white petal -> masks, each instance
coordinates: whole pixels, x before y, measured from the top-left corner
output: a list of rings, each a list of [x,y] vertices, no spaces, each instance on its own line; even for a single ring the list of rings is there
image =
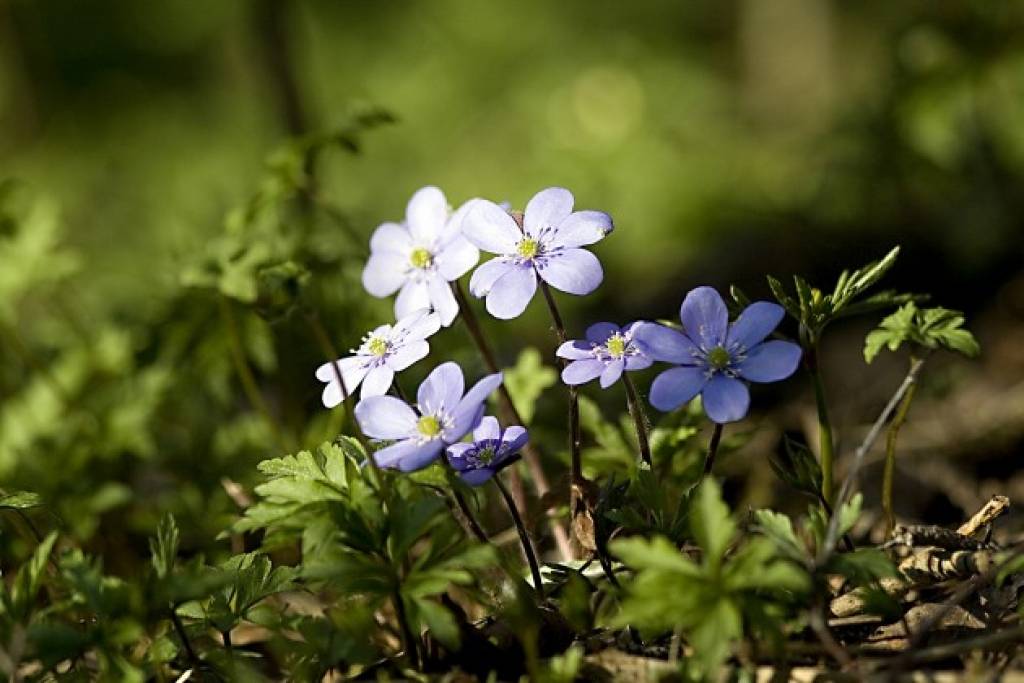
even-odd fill
[[[479,298],[487,295],[491,290],[496,281],[512,269],[518,267],[503,257],[496,257],[486,262],[476,269],[471,278],[469,287],[472,294]]]
[[[558,226],[570,215],[574,202],[573,194],[565,188],[552,187],[538,192],[527,204],[524,214],[524,228],[526,233],[533,237],[538,237],[543,228],[554,228]]]
[[[564,247],[579,247],[592,244],[602,239],[613,230],[613,224],[610,216],[603,211],[577,211],[569,215],[558,227],[553,241],[556,245]]]
[[[408,343],[409,341],[426,339],[436,333],[441,327],[439,316],[428,308],[423,308],[410,314],[397,322],[390,336],[391,341],[398,343]]]
[[[448,242],[435,256],[435,261],[439,273],[448,281],[453,281],[461,277],[475,266],[479,260],[480,255],[479,250],[461,235]]]
[[[472,243],[481,249],[490,253],[505,254],[515,253],[516,246],[523,236],[514,219],[498,205],[486,200],[478,200],[469,210],[462,224],[463,235]]]
[[[394,376],[394,371],[390,368],[386,366],[377,366],[369,371],[363,381],[362,388],[361,397],[366,398],[372,396],[378,396],[386,394],[392,384]]]
[[[469,199],[450,215],[441,236],[440,245],[446,245],[450,240],[462,235],[462,229],[465,218],[476,202],[481,201],[479,198]]]
[[[417,191],[409,201],[406,211],[406,221],[414,241],[425,246],[431,245],[441,236],[448,219],[449,210],[446,198],[440,188],[429,186]]]
[[[379,251],[371,255],[362,273],[362,282],[365,289],[372,295],[380,298],[389,296],[399,289],[407,279],[408,259],[396,252],[388,251]]]
[[[388,251],[406,255],[413,249],[413,241],[408,228],[403,225],[392,222],[387,222],[382,224],[376,229],[371,238],[370,245],[371,252]]]
[[[386,363],[392,370],[399,371],[403,370],[425,357],[429,354],[429,342],[422,340],[416,340],[407,343],[391,352],[388,356]]]
[[[438,275],[433,275],[427,283],[430,300],[434,311],[438,314],[441,324],[446,327],[452,324],[459,311],[459,307],[449,284],[445,279]]]
[[[415,311],[426,308],[430,308],[430,299],[426,283],[418,280],[409,280],[402,288],[395,302],[394,308],[396,319],[401,319]]]

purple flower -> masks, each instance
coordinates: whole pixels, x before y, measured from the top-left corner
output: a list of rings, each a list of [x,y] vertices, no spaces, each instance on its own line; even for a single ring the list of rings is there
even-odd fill
[[[684,333],[654,323],[644,323],[635,335],[654,360],[669,362],[680,366],[663,372],[655,378],[650,391],[650,404],[662,411],[671,411],[701,394],[705,412],[712,421],[720,424],[740,420],[747,414],[750,400],[749,391],[744,381],[763,383],[778,381],[789,377],[798,367],[802,351],[797,344],[780,340],[764,341],[780,322],[784,314],[783,308],[777,304],[761,301],[750,304],[733,323],[729,325],[726,305],[716,290],[707,286],[694,289],[684,299],[680,312]]]
[[[399,291],[394,307],[396,320],[422,308],[433,308],[439,315],[442,326],[450,326],[458,312],[458,305],[448,283],[467,273],[479,261],[479,251],[462,236],[461,229],[463,218],[476,200],[470,200],[452,214],[442,191],[435,187],[424,187],[415,193],[407,205],[405,224],[385,223],[379,226],[371,238],[371,255],[362,274],[363,286],[375,297],[387,297]]]
[[[438,315],[422,308],[403,318],[393,325],[382,325],[367,333],[360,346],[352,351],[355,355],[336,360],[347,391],[350,396],[362,382],[362,398],[385,394],[391,386],[396,372],[402,371],[429,354],[429,344],[425,340],[440,329],[440,321]],[[341,403],[343,398],[334,363],[326,363],[316,370],[316,378],[329,384],[323,389],[322,400],[326,407],[331,408]]]
[[[472,486],[482,485],[504,467],[512,462],[511,458],[528,442],[527,430],[521,426],[510,426],[502,431],[496,418],[492,416],[485,416],[473,432],[473,442],[451,444],[447,450],[448,461],[466,483]]]
[[[446,362],[435,368],[418,388],[416,410],[401,400],[391,396],[375,396],[363,399],[355,408],[355,416],[363,433],[372,438],[397,441],[377,451],[372,455],[379,466],[408,472],[424,468],[434,461],[446,446],[456,442],[481,422],[487,397],[502,382],[502,373],[496,373],[483,378],[464,394],[464,380],[462,370],[455,362]]]
[[[523,312],[536,292],[538,276],[552,287],[571,294],[584,295],[593,291],[603,280],[603,271],[597,258],[590,252],[579,247],[596,243],[613,230],[611,217],[600,211],[572,211],[574,197],[568,190],[561,188],[548,188],[536,194],[527,204],[521,228],[513,216],[493,202],[478,200],[466,215],[462,228],[466,238],[481,249],[499,255],[478,268],[470,280],[470,290],[477,297],[486,297],[486,308],[495,318],[513,319]]]
[[[653,362],[642,342],[635,340],[635,333],[644,323],[636,322],[621,328],[611,323],[601,322],[588,327],[585,335],[586,339],[564,342],[557,351],[558,356],[572,361],[562,371],[563,382],[570,385],[579,385],[600,377],[600,386],[605,389],[618,381],[624,370],[639,370],[649,367]]]

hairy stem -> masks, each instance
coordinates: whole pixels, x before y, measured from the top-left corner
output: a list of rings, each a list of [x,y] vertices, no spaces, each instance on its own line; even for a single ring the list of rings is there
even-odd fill
[[[543,583],[539,566],[533,546],[514,500],[511,494],[501,480],[500,475],[496,474],[492,479],[503,497],[515,525],[530,568],[536,592],[542,600],[544,596]]]
[[[819,449],[822,473],[822,487],[824,498],[830,505],[833,501],[834,483],[834,470],[833,466],[834,456],[833,434],[828,412],[824,383],[818,364],[817,349],[816,345],[810,345],[806,351],[806,364],[811,376],[814,388],[818,418],[819,434]]]
[[[461,317],[488,370],[492,373],[499,373],[499,366],[469,300],[459,282],[455,281],[452,285],[460,310]],[[544,499],[551,489],[543,469],[539,452],[534,444],[528,443],[521,451],[528,468],[538,498]],[[502,418],[506,423],[524,425],[507,389],[503,382],[498,388],[499,408]],[[566,560],[573,557],[568,535],[563,527],[556,519],[549,517],[548,523],[562,559]]]
[[[628,409],[634,423],[639,445],[640,455],[643,461],[649,467],[653,466],[648,434],[648,420],[642,405],[639,400],[635,386],[627,373],[623,372],[622,377],[626,392]]]
[[[226,296],[218,297],[221,315],[228,337],[231,354],[234,365],[245,392],[250,402],[262,415],[275,440],[284,454],[292,450],[285,438],[280,425],[270,410],[258,386],[245,354],[231,302]]]
[[[896,445],[899,432],[902,426],[906,421],[910,406],[915,394],[917,383],[911,385],[905,394],[888,429],[886,441],[886,456],[884,470],[882,492],[882,505],[886,523],[885,535],[888,539],[895,526],[895,515],[893,505],[893,489],[895,472],[896,450]]]
[[[701,477],[701,481],[705,477],[711,474],[716,456],[720,445],[722,434],[724,429],[724,425],[716,422],[710,440],[704,464],[704,468]]]

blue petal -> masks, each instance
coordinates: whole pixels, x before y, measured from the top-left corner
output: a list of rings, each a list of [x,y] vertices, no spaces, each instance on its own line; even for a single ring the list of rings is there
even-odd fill
[[[689,292],[681,305],[680,316],[687,335],[706,350],[725,344],[728,324],[728,312],[725,304],[718,292],[713,287],[701,286]]]
[[[779,381],[788,377],[794,373],[798,367],[803,352],[799,345],[789,342],[778,340],[773,340],[758,345],[749,351],[748,356],[738,365],[738,372],[740,376],[749,381],[762,383]]]
[[[652,405],[659,410],[666,412],[673,410],[690,401],[700,392],[707,382],[705,371],[701,368],[685,366],[667,370],[657,376],[652,384],[649,398]]]
[[[556,289],[573,295],[586,295],[595,290],[603,281],[603,270],[597,257],[587,250],[578,248],[566,248],[534,260],[539,275],[543,280]]]
[[[651,366],[653,363],[653,359],[641,351],[641,353],[639,354],[627,356],[625,360],[625,369],[631,371],[641,370]]]
[[[778,325],[784,315],[784,309],[776,304],[764,301],[757,301],[748,306],[730,326],[728,334],[728,341],[730,346],[735,344],[744,349],[749,349],[764,340]]]
[[[453,411],[462,397],[464,388],[464,380],[461,368],[454,362],[445,362],[435,368],[419,386],[417,394],[417,401],[420,412],[425,415],[436,415]]]
[[[620,328],[615,324],[608,322],[600,322],[592,325],[587,328],[585,335],[587,341],[597,344],[604,344],[613,334],[621,332]]]
[[[355,409],[354,414],[362,432],[368,437],[380,439],[400,439],[414,435],[417,421],[417,414],[406,403],[395,397],[389,396],[375,396],[362,399]]]
[[[608,363],[600,377],[600,385],[604,390],[619,380],[625,367],[625,363],[621,358]]]
[[[745,417],[749,408],[750,398],[748,387],[741,381],[734,378],[719,374],[712,377],[707,383],[702,391],[702,396],[705,413],[712,421],[720,424],[737,421]]]
[[[502,436],[502,442],[506,455],[512,455],[521,449],[529,440],[529,436],[526,429],[518,425],[507,427]]]
[[[417,439],[407,439],[377,451],[372,455],[378,466],[385,468],[399,469],[405,472],[413,471],[427,466],[437,458],[443,447],[443,442],[438,438],[423,443]]]
[[[470,467],[470,463],[466,459],[465,454],[474,448],[474,444],[462,442],[448,445],[446,451],[448,461],[454,469],[461,471]]]
[[[498,420],[492,416],[484,416],[473,433],[473,440],[480,441],[493,439],[496,440],[501,438],[501,429]]]
[[[656,323],[642,323],[637,329],[634,335],[634,340],[645,354],[649,356],[654,360],[678,364],[696,364],[698,349],[688,337],[680,332]]]
[[[487,467],[469,470],[459,473],[463,481],[470,486],[480,486],[493,477],[495,473],[494,469]]]
[[[578,360],[589,359],[593,357],[593,347],[591,343],[585,340],[574,340],[567,341],[560,345],[556,352],[556,357],[572,360]]]
[[[585,359],[569,363],[562,371],[561,376],[564,383],[568,385],[576,385],[583,384],[592,380],[601,375],[605,366],[604,362],[594,359]]]
[[[451,443],[460,439],[467,433],[478,425],[483,418],[484,404],[488,396],[501,384],[503,376],[501,372],[484,377],[471,388],[449,415],[452,421],[452,426],[444,431],[444,437],[447,442]]]

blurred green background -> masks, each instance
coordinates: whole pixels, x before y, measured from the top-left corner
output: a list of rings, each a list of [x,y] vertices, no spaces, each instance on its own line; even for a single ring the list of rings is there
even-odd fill
[[[362,332],[390,315],[390,302],[367,301],[358,284],[360,260],[376,224],[402,216],[407,198],[421,185],[439,184],[454,204],[476,195],[521,206],[536,190],[556,184],[572,188],[579,206],[611,212],[618,230],[595,249],[607,268],[606,283],[593,297],[566,303],[576,332],[592,320],[672,316],[687,287],[735,283],[766,297],[763,274],[802,272],[821,282],[901,245],[905,246],[892,286],[933,292],[942,304],[979,313],[1020,274],[1024,241],[1024,4],[1019,2],[921,1],[730,0],[726,2],[438,1],[361,3],[325,0],[0,1],[0,176],[11,178],[0,233],[0,484],[39,490],[82,540],[107,550],[138,545],[163,508],[176,510],[197,546],[214,537],[237,510],[221,479],[254,481],[253,463],[281,449],[241,383],[228,329],[234,325],[260,394],[285,431],[285,446],[312,445],[336,431],[341,422],[320,408],[312,371],[324,356],[306,325],[311,315],[323,321],[337,348],[355,346]],[[247,263],[240,288],[276,259],[308,268],[302,315],[261,316],[248,295],[225,298],[224,264]],[[396,122],[358,136],[359,155],[332,149],[308,161],[283,144],[297,136],[342,128],[375,106]],[[516,326],[488,323],[508,364],[524,342],[551,347],[545,312],[536,302]],[[282,173],[316,175],[296,209],[278,202]],[[475,363],[459,329],[439,336],[434,350]],[[256,194],[273,210],[246,221],[233,212]]]

